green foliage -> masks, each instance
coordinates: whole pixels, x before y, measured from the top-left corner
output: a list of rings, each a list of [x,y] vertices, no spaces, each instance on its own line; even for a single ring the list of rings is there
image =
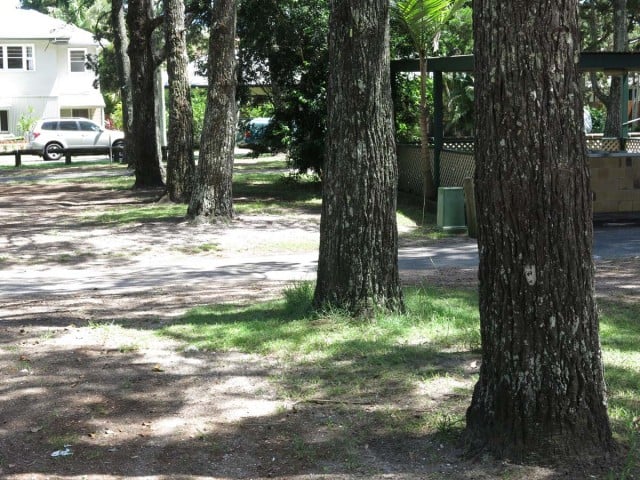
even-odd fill
[[[419,112],[420,91],[419,78],[411,74],[403,73],[396,76],[396,93],[394,99],[394,104],[396,128],[396,140],[400,143],[420,143],[420,137]],[[432,89],[428,88],[429,95],[431,95]],[[429,79],[427,84],[431,85],[431,80]],[[433,104],[430,100],[428,104]]]
[[[303,171],[310,169],[320,172],[323,159],[326,107],[327,45],[329,7],[325,0],[283,0],[276,2],[266,2],[262,0],[243,0],[238,13],[238,34],[240,38],[239,54],[241,70],[241,82],[239,93],[242,103],[248,103],[250,85],[266,86],[274,109],[273,116],[276,122],[276,130],[282,133],[290,149],[289,154],[294,166]]]
[[[35,123],[37,119],[34,115],[34,109],[32,106],[28,106],[26,113],[22,113],[19,118],[17,124],[18,133],[21,135],[26,135],[31,129]]]
[[[604,131],[604,127],[606,119],[606,109],[602,107],[593,107],[589,106],[587,107],[591,114],[592,120],[592,133],[601,133]]]
[[[204,88],[191,88],[191,100],[193,119],[193,136],[195,144],[199,144],[202,133],[207,100],[207,90]]]
[[[108,13],[110,9],[110,0],[21,0],[22,7],[36,10],[75,25],[83,29],[96,33],[97,30],[101,30],[105,28],[108,21]]]
[[[94,83],[99,83],[100,88],[103,93],[107,92],[113,94],[120,95],[120,80],[117,71],[116,65],[117,65],[116,53],[112,44],[109,44],[101,50],[95,62],[91,67],[94,71],[96,75],[96,79]]]
[[[410,39],[412,46],[420,61],[421,68],[420,75],[418,107],[407,108],[407,103],[402,104],[405,108],[396,110],[396,116],[401,118],[397,121],[397,128],[399,135],[399,141],[413,141],[418,133],[418,139],[428,136],[430,132],[426,129],[429,122],[431,99],[427,97],[431,91],[429,87],[429,77],[425,69],[428,65],[428,54],[438,51],[441,37],[446,25],[464,4],[464,0],[394,0],[391,7],[395,17]],[[417,110],[418,116],[417,121],[412,121],[415,126],[417,122],[418,127],[409,128],[405,116],[409,115],[409,121],[411,121],[411,114]],[[399,89],[402,95],[403,90]]]
[[[273,103],[269,102],[261,102],[257,103],[248,103],[241,105],[239,117],[241,121],[250,119],[258,117],[273,117],[275,114],[275,109]]]
[[[473,46],[472,9],[470,0],[467,0],[462,7],[455,11],[441,32],[439,46],[439,55],[445,56],[473,54]]]
[[[434,47],[430,47],[437,37],[438,30],[440,30],[450,15],[450,11],[452,4],[451,0],[396,0],[392,2],[393,10],[411,39],[414,47],[418,53],[425,55],[431,50],[438,50]]]
[[[123,130],[124,126],[123,114],[122,109],[122,104],[123,103],[119,102],[113,105],[113,109],[111,112],[110,117],[113,123],[113,127],[116,129]]]
[[[445,135],[453,137],[472,137],[474,133],[475,118],[474,117],[474,87],[473,78],[470,74],[454,74],[446,76],[445,85],[446,102],[444,123],[445,127]]]

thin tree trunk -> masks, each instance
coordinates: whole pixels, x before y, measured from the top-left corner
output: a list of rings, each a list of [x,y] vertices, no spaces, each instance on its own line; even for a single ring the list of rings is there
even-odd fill
[[[171,201],[188,203],[190,199],[193,185],[195,170],[195,164],[193,152],[193,116],[191,104],[185,24],[184,23],[184,0],[165,0],[165,32],[167,55],[167,70],[169,82],[169,117],[167,171],[167,192]]]
[[[389,61],[389,2],[385,0],[332,0],[330,18],[327,152],[323,180],[323,202],[320,232],[320,251],[315,301],[316,307],[335,306],[357,315],[370,315],[376,308],[403,309],[403,302],[398,273],[396,209],[397,169],[393,131]]]
[[[131,139],[133,113],[132,108],[131,81],[131,67],[127,51],[129,43],[123,4],[123,0],[112,0],[111,21],[112,27],[114,34],[114,46],[116,53],[116,65],[120,86],[120,93],[122,108],[123,131],[127,140]],[[132,166],[135,159],[132,149],[132,142],[128,140],[125,144],[125,149],[124,156],[127,162]]]
[[[130,39],[128,50],[131,66],[131,74],[133,109],[133,119],[131,135],[129,140],[134,158],[134,162],[136,179],[134,187],[139,188],[164,186],[164,170],[161,160],[160,146],[158,142],[156,129],[155,80],[154,73],[156,65],[154,60],[152,35],[153,29],[151,0],[129,0],[126,18]]]
[[[188,217],[202,220],[231,219],[233,215],[232,184],[235,139],[236,109],[235,99],[236,79],[235,37],[237,4],[236,0],[220,0],[213,3],[209,49],[209,86],[196,180],[188,209]]]
[[[585,153],[582,107],[578,68],[579,50],[576,0],[475,0],[474,11],[476,110],[476,187],[479,234],[480,315],[482,344],[482,366],[467,415],[467,435],[471,444],[500,456],[515,458],[600,454],[611,450],[613,444],[606,409],[606,398],[594,290],[591,195]]]
[[[623,106],[621,103],[622,87],[622,82],[623,78],[620,76],[615,76],[611,78],[610,92],[608,96],[607,113],[604,130],[604,136],[611,137],[621,137],[623,129],[621,119],[621,108],[628,108],[625,101]],[[618,52],[623,52],[627,51],[628,41],[627,26],[627,0],[612,0],[613,14],[614,34],[613,51]]]
[[[419,58],[420,70],[420,118],[419,116],[421,139],[421,153],[422,161],[424,166],[423,171],[423,194],[425,199],[435,200],[436,196],[435,186],[432,166],[430,161],[429,148],[429,115],[427,103],[427,86],[426,84],[428,75],[427,68],[427,56],[426,52],[420,52]]]

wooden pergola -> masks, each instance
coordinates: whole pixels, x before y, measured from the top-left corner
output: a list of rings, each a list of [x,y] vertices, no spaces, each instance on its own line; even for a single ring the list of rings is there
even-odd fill
[[[433,90],[434,112],[433,128],[434,146],[434,182],[437,189],[440,185],[440,158],[442,150],[444,137],[443,112],[443,73],[474,73],[474,55],[462,55],[458,56],[429,58],[427,62],[428,71],[433,73]],[[629,92],[628,87],[628,73],[640,71],[640,53],[630,52],[583,52],[580,57],[579,68],[584,72],[602,72],[611,76],[621,76],[623,86],[620,99],[621,107],[621,123],[623,127],[623,136],[628,136],[628,110],[627,105]],[[392,84],[395,84],[396,74],[403,72],[419,72],[419,61],[416,59],[392,60],[391,65]]]

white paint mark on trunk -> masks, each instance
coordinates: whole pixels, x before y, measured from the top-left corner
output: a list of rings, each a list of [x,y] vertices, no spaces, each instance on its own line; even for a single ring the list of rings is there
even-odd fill
[[[528,284],[531,286],[535,285],[537,279],[536,276],[536,269],[534,265],[526,265],[524,268],[525,277]]]

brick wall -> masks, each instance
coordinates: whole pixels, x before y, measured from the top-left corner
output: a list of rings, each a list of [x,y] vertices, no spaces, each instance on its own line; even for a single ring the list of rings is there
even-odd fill
[[[640,212],[640,158],[634,157],[598,157],[589,159],[591,178],[591,183],[594,199],[593,207],[595,213]]]

